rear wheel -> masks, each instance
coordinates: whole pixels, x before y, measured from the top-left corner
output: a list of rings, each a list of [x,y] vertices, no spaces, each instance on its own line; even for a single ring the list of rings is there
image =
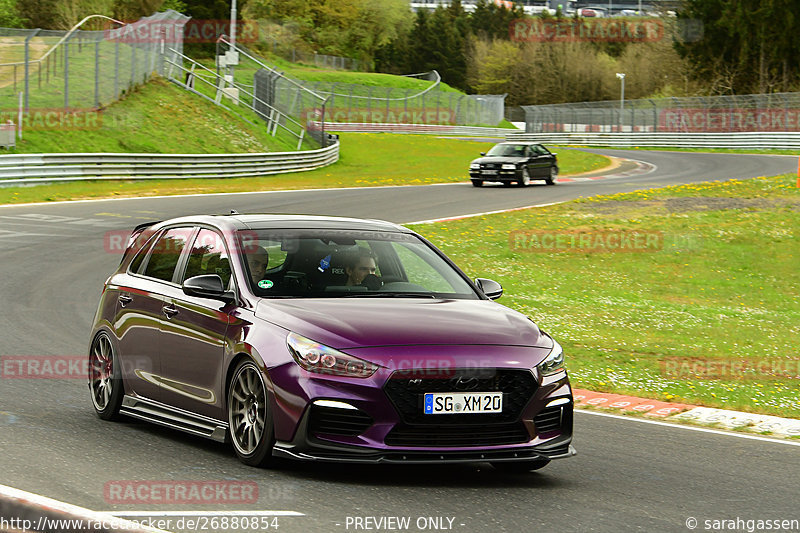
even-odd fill
[[[109,334],[102,332],[95,337],[90,349],[89,360],[89,384],[93,405],[98,416],[105,420],[113,420],[118,418],[123,395],[123,391],[120,367]]]
[[[522,461],[500,462],[492,462],[491,465],[499,472],[511,474],[522,474],[541,469],[550,463],[550,459],[539,459],[532,461]]]
[[[228,389],[228,403],[229,435],[235,451],[241,462],[251,466],[266,466],[272,461],[272,450],[274,443],[274,432],[272,416],[268,403],[267,390],[262,372],[250,359],[241,361],[237,366]]]
[[[480,187],[483,185],[483,181],[478,179],[472,179],[471,181],[473,186],[476,187]]]

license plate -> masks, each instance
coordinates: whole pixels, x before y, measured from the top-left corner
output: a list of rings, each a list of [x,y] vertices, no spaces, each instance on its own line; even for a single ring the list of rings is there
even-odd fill
[[[425,393],[424,398],[424,414],[466,414],[489,413],[498,413],[502,412],[502,408],[503,392],[476,392],[472,393]]]
[[[495,175],[499,172],[496,170],[483,170],[482,173],[486,175]]]

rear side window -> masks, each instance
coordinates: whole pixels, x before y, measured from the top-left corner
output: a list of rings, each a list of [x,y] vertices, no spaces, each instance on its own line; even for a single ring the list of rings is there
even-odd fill
[[[187,243],[188,239],[192,232],[192,228],[173,228],[166,231],[158,238],[150,253],[144,273],[145,276],[165,281],[172,281],[174,273],[182,252]]]
[[[196,276],[212,274],[220,275],[224,286],[228,286],[231,276],[230,260],[221,236],[212,230],[201,229],[194,241],[183,280]]]

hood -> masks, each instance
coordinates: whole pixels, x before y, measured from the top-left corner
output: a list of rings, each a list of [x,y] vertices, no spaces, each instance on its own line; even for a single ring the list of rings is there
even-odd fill
[[[255,316],[338,350],[379,346],[424,345],[495,345],[552,347],[552,341],[540,332],[539,328],[524,315],[489,300],[447,300],[392,298],[381,299],[337,298],[319,299],[260,299]]]
[[[525,157],[501,156],[486,156],[473,160],[471,164],[479,163],[477,164],[485,164],[489,163],[498,164],[516,164],[528,161],[529,158]]]

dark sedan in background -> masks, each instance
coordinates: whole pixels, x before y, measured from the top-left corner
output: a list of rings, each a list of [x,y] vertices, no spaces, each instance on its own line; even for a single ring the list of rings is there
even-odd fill
[[[549,185],[555,185],[558,172],[558,165],[556,155],[540,144],[532,142],[503,142],[495,146],[481,157],[472,161],[469,170],[471,182],[476,187],[481,187],[484,182],[500,182],[507,186],[514,183],[522,187],[529,185],[531,180],[543,180]]]
[[[142,225],[133,232],[125,256],[104,287],[91,337],[89,386],[94,409],[103,420],[128,416],[220,441],[228,441],[244,464],[265,466],[276,456],[302,460],[374,463],[490,462],[498,469],[516,472],[539,469],[552,459],[571,456],[573,398],[560,345],[528,317],[493,301],[503,293],[499,284],[487,279],[471,280],[427,240],[406,228],[385,222],[329,217],[233,214],[226,216],[195,216]]]

